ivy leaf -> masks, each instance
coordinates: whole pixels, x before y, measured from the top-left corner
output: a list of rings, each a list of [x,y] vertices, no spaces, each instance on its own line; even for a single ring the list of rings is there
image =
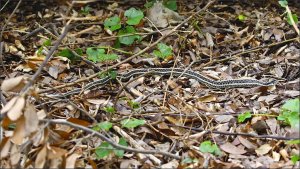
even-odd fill
[[[115,110],[113,106],[108,106],[104,108],[104,111],[108,113],[112,113],[110,114],[115,113]]]
[[[141,120],[133,118],[134,119],[125,119],[121,121],[122,127],[128,128],[131,129],[141,125],[145,124],[145,120]]]
[[[159,43],[157,46],[158,50],[154,50],[153,53],[154,55],[160,58],[165,59],[167,57],[172,55],[173,54],[172,52],[172,48],[169,46],[163,43]]]
[[[46,47],[51,45],[51,39],[48,39],[44,41],[42,45]]]
[[[155,1],[153,0],[151,1],[149,1],[144,4],[144,7],[148,9],[152,7],[154,5]]]
[[[120,18],[118,16],[115,16],[105,19],[104,23],[104,27],[107,29],[111,30],[112,31],[117,30],[121,28]]]
[[[112,127],[112,123],[108,122],[110,121],[104,121],[106,122],[102,122],[97,124],[93,127],[93,130],[98,131],[103,130],[107,131]]]
[[[238,122],[241,123],[245,121],[247,119],[252,117],[252,116],[250,112],[246,112],[244,113],[239,115],[238,118]]]
[[[112,151],[113,147],[107,142],[103,141],[105,142],[102,142],[100,146],[96,148],[95,152],[98,159],[99,159],[103,158],[107,156],[111,153],[112,153]]]
[[[88,15],[89,14],[91,9],[93,9],[88,5],[84,7],[83,7],[80,12],[80,13],[84,15]]]
[[[211,141],[205,141],[201,143],[199,147],[199,150],[204,153],[209,153],[217,155],[221,155],[222,154],[221,151],[216,144],[212,144]]]
[[[298,161],[300,160],[300,156],[298,155],[293,155],[291,158],[292,163],[295,165],[297,162]]]
[[[126,151],[122,150],[115,149],[114,151],[115,155],[121,158],[124,156],[124,152]],[[121,137],[118,144],[126,147],[128,146],[126,141],[125,138],[122,137],[122,139]]]
[[[277,2],[282,6],[280,7],[284,7],[285,8],[288,4],[289,3],[285,0],[281,0]]]
[[[133,101],[129,101],[129,104],[132,109],[138,109],[140,107],[140,103],[138,102]]]
[[[136,9],[132,7],[133,8],[129,8],[131,9],[125,11],[124,15],[126,16],[128,20],[125,22],[129,25],[135,25],[139,24],[140,21],[144,16],[143,12],[140,10],[136,10]]]
[[[176,11],[177,9],[177,5],[176,0],[165,0],[164,2],[163,0],[163,5],[171,10]]]
[[[66,57],[67,58],[73,62],[80,59],[78,58],[80,57],[78,57],[72,53],[72,51],[68,49],[64,49],[58,53],[58,56]]]
[[[290,20],[294,20],[295,24],[298,24],[298,16],[296,14],[292,14],[292,19],[289,14],[288,16],[287,14],[287,22],[291,25],[292,25],[292,21]]]
[[[288,124],[291,125],[292,128],[299,129],[300,127],[299,125],[300,121],[299,115],[300,108],[299,103],[300,105],[299,98],[295,99],[289,100],[281,107],[281,114],[276,118],[279,120],[283,121]]]
[[[115,60],[119,58],[118,57],[116,54],[107,54],[105,53],[105,49],[99,48],[87,48],[86,52],[88,56],[88,59],[94,62],[94,63],[98,62],[102,62],[111,60]]]
[[[133,44],[135,40],[139,40],[141,37],[138,35],[128,35],[128,34],[132,34],[136,33],[136,29],[135,31],[134,27],[130,26],[127,26],[123,29],[119,30],[118,35],[119,36],[120,36],[118,39],[120,43],[127,45],[129,45]],[[123,35],[127,35],[129,36],[122,36]]]
[[[238,16],[239,21],[243,22],[243,20],[244,22],[246,18],[247,17],[241,14],[239,15]]]

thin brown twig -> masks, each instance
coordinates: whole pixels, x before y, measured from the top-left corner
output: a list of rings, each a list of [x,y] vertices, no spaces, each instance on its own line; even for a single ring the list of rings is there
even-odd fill
[[[294,137],[296,138],[292,137],[279,136],[269,135],[259,135],[247,133],[241,133],[235,132],[237,133],[228,132],[224,132],[213,130],[206,130],[199,128],[190,127],[186,126],[175,125],[171,124],[167,124],[168,126],[175,127],[179,127],[189,129],[196,131],[201,131],[199,132],[205,131],[207,133],[221,134],[226,135],[238,136],[239,135],[247,137],[251,137],[264,139],[268,139],[285,140],[295,140],[300,138]]]
[[[209,66],[213,64],[227,61],[235,58],[241,55],[250,53],[258,51],[263,49],[272,47],[278,45],[279,45],[290,42],[294,41],[298,41],[300,40],[299,37],[295,37],[297,38],[293,38],[279,42],[274,43],[266,45],[256,47],[245,50],[242,50],[234,52],[229,54],[225,54],[220,56],[219,57],[212,61],[206,63],[194,69],[196,70],[200,70],[204,67]],[[225,57],[224,59],[218,59],[218,58],[222,58]]]
[[[157,40],[153,43],[151,44],[147,47],[128,58],[116,64],[109,67],[108,68],[107,70],[113,69],[122,64],[127,62],[149,50],[151,48],[158,44],[160,42],[167,37],[173,33],[185,23],[187,22],[195,16],[201,13],[210,7],[215,1],[216,0],[210,0],[206,5],[206,6],[199,10],[195,13],[190,16],[175,27],[171,30],[162,36]],[[102,71],[94,74],[88,77],[77,80],[73,82],[58,86],[54,87],[57,89],[63,88],[65,87],[72,86],[81,82],[87,81],[98,76],[98,74],[101,74],[107,71],[105,70]],[[52,91],[52,89],[44,89],[46,90],[41,90],[40,93],[49,92],[47,91]]]
[[[21,91],[21,94],[26,94],[31,86],[32,86],[35,81],[41,73],[43,69],[46,65],[49,60],[50,60],[53,55],[53,54],[58,47],[60,43],[61,43],[63,39],[67,34],[69,30],[71,27],[71,25],[66,25],[64,30],[60,37],[59,38],[56,42],[54,46],[51,49],[47,55],[45,59],[42,63],[39,68],[32,77],[31,79]]]
[[[112,145],[115,148],[127,151],[136,153],[151,154],[158,154],[172,158],[177,159],[181,159],[181,157],[177,155],[167,152],[156,150],[143,150],[131,148],[118,144],[106,137],[102,134],[89,128],[73,123],[70,122],[62,119],[43,119],[39,121],[41,122],[54,124],[58,124],[70,126],[74,128],[79,129],[96,136]]]

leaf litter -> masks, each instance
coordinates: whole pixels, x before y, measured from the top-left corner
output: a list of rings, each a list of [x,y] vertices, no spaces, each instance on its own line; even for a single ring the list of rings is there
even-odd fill
[[[299,66],[300,51],[299,40],[295,27],[288,24],[284,12],[285,8],[271,1],[249,4],[245,2],[215,2],[209,9],[180,26],[176,32],[159,41],[156,45],[131,61],[121,64],[111,71],[122,72],[134,69],[150,67],[189,68],[216,80],[244,78],[255,78],[264,81],[275,78],[278,82],[274,87],[261,87],[223,90],[212,90],[186,77],[146,76],[135,79],[129,84],[115,80],[91,90],[83,90],[78,94],[59,99],[47,96],[80,89],[92,81],[89,76],[110,66],[114,65],[146,48],[205,5],[204,3],[180,1],[174,2],[168,1],[154,3],[138,1],[122,1],[98,3],[95,1],[74,3],[71,7],[68,0],[53,3],[33,0],[32,2],[25,1],[12,17],[1,38],[4,43],[2,50],[1,67],[1,113],[3,133],[1,133],[1,168],[16,167],[42,167],[65,168],[83,167],[96,168],[101,166],[128,168],[133,167],[146,168],[163,167],[167,168],[238,167],[290,168],[299,166],[299,160],[293,161],[299,157],[299,144],[289,144],[283,138],[299,138],[298,126],[299,112],[295,104],[299,104]],[[62,32],[65,21],[69,21],[76,26],[71,29],[30,89],[28,93],[20,94],[38,69]],[[17,2],[12,2],[9,6],[4,7],[0,15],[1,20],[6,20]],[[108,138],[117,144],[135,150],[119,149],[102,138]],[[299,9],[290,1],[289,6],[292,12]],[[73,81],[73,85],[62,88],[57,87]],[[92,132],[87,131],[95,126],[103,126]],[[75,51],[77,55],[70,53],[65,50]],[[167,156],[157,152],[169,152]],[[75,80],[82,80],[79,84]],[[104,77],[98,74],[97,78]]]

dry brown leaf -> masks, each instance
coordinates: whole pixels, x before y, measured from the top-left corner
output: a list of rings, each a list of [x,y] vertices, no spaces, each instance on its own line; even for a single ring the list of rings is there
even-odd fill
[[[261,146],[257,149],[254,151],[258,154],[256,155],[260,155],[259,156],[267,154],[272,148],[269,144],[265,144]]]
[[[234,145],[228,142],[220,146],[221,149],[226,152],[232,154],[236,154],[238,155],[246,153],[247,152],[243,149],[239,147],[237,147]]]
[[[21,157],[20,149],[18,148],[16,144],[13,144],[11,150],[11,154],[10,159],[12,166],[16,166],[18,163]]]
[[[71,155],[67,158],[66,163],[66,168],[75,168],[76,166],[75,165],[77,158],[78,158],[82,155],[76,154],[75,153]]]
[[[165,164],[163,164],[162,163],[161,168],[178,168],[179,164],[178,160],[173,159],[173,160]]]
[[[26,135],[25,123],[25,119],[24,116],[20,117],[16,122],[16,130],[15,128],[12,138],[11,136],[11,141],[16,144],[19,145],[21,145],[23,142],[23,140]]]
[[[36,110],[35,109],[34,105],[30,104],[28,104],[25,109],[24,113],[25,121],[25,129],[28,134],[38,130],[38,125],[39,121]]]
[[[141,165],[140,161],[139,161],[135,159],[131,159],[127,160],[128,159],[124,160],[121,160],[120,167],[121,168],[134,168]]]
[[[280,161],[280,154],[274,151],[272,151],[272,156],[274,161]]]
[[[91,123],[87,122],[87,121],[76,118],[68,118],[67,121],[73,123],[83,126],[85,126],[86,127],[91,125]]]
[[[22,111],[23,107],[24,109],[25,103],[25,98],[21,96],[20,96],[18,97],[17,98],[17,99],[15,103],[8,112],[7,115],[10,120],[15,121],[23,114]]]
[[[8,92],[9,91],[13,92],[17,92],[21,91],[21,90],[25,85],[27,81],[28,78],[24,76],[19,76],[17,77],[8,79],[3,81],[2,85],[1,86],[1,90]]]
[[[6,137],[2,139],[0,146],[1,153],[0,154],[0,159],[2,159],[8,156],[9,155],[9,151],[11,146],[11,142],[9,138],[10,137]]]
[[[62,156],[66,154],[67,154],[68,151],[64,149],[58,147],[52,146],[51,145],[50,150],[48,148],[48,152],[47,157],[49,159],[54,159]]]
[[[258,147],[252,143],[245,138],[244,138],[241,136],[236,137],[238,138],[241,144],[242,144],[249,149],[255,149]]]
[[[45,164],[47,155],[47,147],[45,144],[40,150],[37,155],[35,162],[35,166],[33,167],[38,168],[43,168]]]
[[[2,108],[1,113],[2,114],[8,112],[11,108],[12,110],[12,108],[15,104],[15,103],[18,99],[18,97],[14,97]]]

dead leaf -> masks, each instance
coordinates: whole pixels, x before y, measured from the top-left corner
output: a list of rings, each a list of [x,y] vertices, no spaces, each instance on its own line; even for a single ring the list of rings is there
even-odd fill
[[[47,155],[47,147],[45,144],[40,150],[37,155],[35,162],[35,166],[33,167],[38,168],[43,168],[45,164]]]
[[[24,113],[25,121],[25,129],[28,134],[32,133],[33,132],[38,130],[38,125],[39,121],[38,118],[34,105],[30,104],[28,104],[25,109]]]
[[[50,159],[54,159],[62,156],[68,153],[68,151],[64,149],[57,147],[53,146],[52,145],[48,151],[47,158]]]
[[[261,156],[267,154],[272,148],[269,144],[265,144],[261,146],[257,149],[254,151],[258,154],[257,155]]]
[[[25,123],[25,119],[24,116],[20,117],[16,122],[16,129],[14,131],[13,135],[11,139],[12,142],[18,145],[21,145],[23,142],[23,140],[26,135]]]
[[[75,168],[76,166],[75,165],[77,158],[78,158],[82,155],[76,154],[75,153],[71,155],[67,158],[66,163],[66,168]]]
[[[10,137],[6,137],[1,140],[0,149],[1,150],[0,157],[1,160],[9,155],[9,153],[11,146],[11,142],[9,138]]]
[[[178,160],[173,159],[173,160],[165,164],[163,164],[162,163],[161,168],[178,168],[179,164]]]
[[[8,79],[3,81],[2,85],[1,86],[1,90],[8,92],[9,91],[13,92],[17,92],[21,91],[21,90],[25,85],[27,81],[28,78],[24,76],[19,76],[17,77]]]
[[[232,154],[240,155],[245,153],[247,152],[243,149],[239,147],[237,147],[232,144],[228,142],[220,146],[221,149],[226,152]]]
[[[243,136],[239,136],[237,137],[241,143],[242,144],[249,149],[255,149],[258,147],[252,143],[245,138],[241,137]]]
[[[21,157],[20,149],[18,148],[16,144],[13,144],[11,150],[11,154],[10,159],[12,166],[16,166],[18,164]]]

